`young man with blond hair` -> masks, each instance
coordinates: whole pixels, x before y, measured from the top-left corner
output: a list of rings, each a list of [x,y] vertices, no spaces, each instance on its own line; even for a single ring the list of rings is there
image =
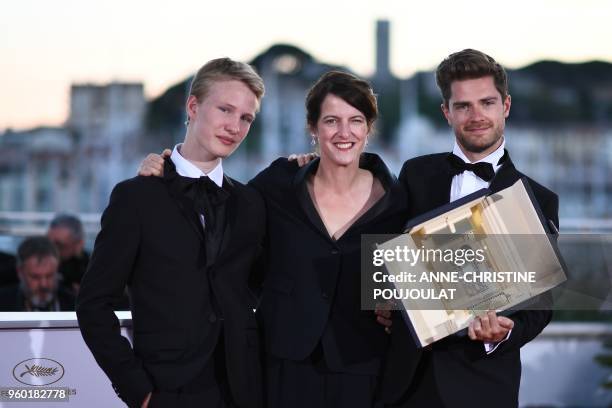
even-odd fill
[[[102,217],[102,229],[97,238],[89,267],[83,279],[77,305],[77,314],[84,339],[121,399],[131,407],[258,407],[262,405],[258,336],[253,310],[256,301],[247,284],[251,267],[258,255],[264,231],[265,215],[263,203],[255,192],[224,174],[221,161],[233,152],[245,138],[258,110],[264,91],[263,81],[249,65],[224,58],[209,61],[195,74],[186,104],[187,128],[184,142],[176,146],[166,163],[163,177],[136,177],[117,184]],[[120,334],[118,321],[113,311],[113,303],[121,297],[125,284],[129,288],[133,327],[133,346]]]

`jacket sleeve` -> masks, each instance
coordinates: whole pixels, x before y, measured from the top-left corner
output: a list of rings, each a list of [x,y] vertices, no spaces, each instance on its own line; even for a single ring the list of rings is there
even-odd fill
[[[551,309],[553,302],[551,292],[545,292],[529,307],[534,310],[523,310],[509,316],[514,322],[514,327],[508,340],[500,345],[499,350],[516,350],[535,338],[548,324],[551,321],[553,313]],[[541,203],[541,210],[547,221],[549,220],[553,222],[558,229],[559,224],[558,211],[559,203],[558,196],[550,191],[549,196],[545,201]]]
[[[114,312],[114,306],[121,298],[132,274],[132,269],[139,250],[140,234],[140,223],[136,205],[137,199],[133,181],[127,181],[117,185],[111,194],[109,205],[102,215],[100,232],[96,239],[93,253],[86,273],[83,278],[77,302],[77,315],[82,335],[97,362],[112,382],[114,388],[120,398],[130,406],[140,407],[147,394],[153,390],[153,385],[140,360],[136,357],[128,340],[120,334],[119,322]]]

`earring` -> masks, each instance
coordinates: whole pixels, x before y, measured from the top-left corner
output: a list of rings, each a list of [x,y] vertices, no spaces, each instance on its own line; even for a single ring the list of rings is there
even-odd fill
[[[184,125],[187,126],[188,126],[190,122],[189,123],[189,118],[188,118],[184,121]]]
[[[311,142],[311,146],[314,146],[312,147],[316,146],[317,142],[317,138],[313,135],[312,136]]]
[[[367,135],[365,140],[364,147],[364,148],[368,146],[369,142],[369,139]]]

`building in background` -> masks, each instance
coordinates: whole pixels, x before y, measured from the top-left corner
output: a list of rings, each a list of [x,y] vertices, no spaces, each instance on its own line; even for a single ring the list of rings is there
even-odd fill
[[[65,208],[69,211],[76,209],[78,205],[76,201],[78,187],[76,183],[76,177],[70,174],[74,166],[75,150],[76,145],[72,134],[66,128],[48,127],[39,127],[28,131],[16,132],[7,131],[0,140],[2,155],[0,162],[0,209],[18,211],[53,211],[57,208]]]
[[[116,183],[134,173],[141,154],[140,140],[144,135],[144,116],[146,108],[143,85],[139,83],[111,83],[107,85],[75,85],[71,86],[70,114],[66,125],[76,141],[74,175],[78,180],[78,206],[80,212],[98,212],[107,205],[110,192]]]
[[[18,132],[6,132],[0,139],[0,146],[4,154],[0,167],[0,210],[7,211],[50,212],[98,212],[107,205],[110,192],[116,183],[134,173],[142,156],[141,140],[144,135],[143,128],[146,105],[142,84],[112,83],[107,85],[72,85],[70,95],[70,111],[66,126],[57,128],[44,127]]]
[[[184,136],[184,106],[191,78],[186,78],[149,102],[145,100],[142,83],[112,83],[105,85],[72,85],[70,96],[70,113],[64,128],[39,128],[0,135],[3,158],[0,162],[0,211],[99,212],[106,206],[111,189],[118,181],[135,175],[138,164],[147,152],[157,152],[182,140]],[[570,64],[542,61],[509,73],[513,105],[506,129],[507,143],[513,159],[522,170],[559,194],[562,225],[564,220],[612,218],[612,144],[612,64],[601,62]],[[240,180],[247,181],[277,157],[311,150],[310,138],[306,129],[304,100],[308,89],[317,78],[330,69],[350,69],[319,61],[311,54],[293,45],[277,44],[260,53],[251,61],[266,82],[266,96],[249,136],[238,151],[223,163],[227,171]],[[376,70],[370,79],[378,96],[380,115],[376,134],[369,148],[382,155],[393,171],[398,172],[404,160],[418,155],[451,150],[453,137],[440,112],[440,98],[433,72],[418,72],[410,78],[397,78],[391,71],[391,27],[389,21],[378,21],[376,25]]]

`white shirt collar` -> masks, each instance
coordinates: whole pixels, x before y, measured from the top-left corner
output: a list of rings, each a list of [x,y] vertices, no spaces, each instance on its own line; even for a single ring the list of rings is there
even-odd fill
[[[501,145],[494,151],[487,156],[475,162],[486,162],[492,164],[495,171],[497,171],[499,167],[502,167],[498,163],[501,158],[504,154],[505,144],[505,137]],[[461,158],[465,163],[471,163],[459,146],[456,140],[455,140],[453,148],[453,154]]]
[[[222,186],[223,180],[223,174],[222,162],[220,159],[217,166],[207,174],[206,174],[199,168],[181,155],[179,150],[183,143],[179,143],[174,148],[170,157],[170,158],[175,165],[177,173],[182,176],[192,178],[198,178],[204,176],[208,177],[220,187]]]

